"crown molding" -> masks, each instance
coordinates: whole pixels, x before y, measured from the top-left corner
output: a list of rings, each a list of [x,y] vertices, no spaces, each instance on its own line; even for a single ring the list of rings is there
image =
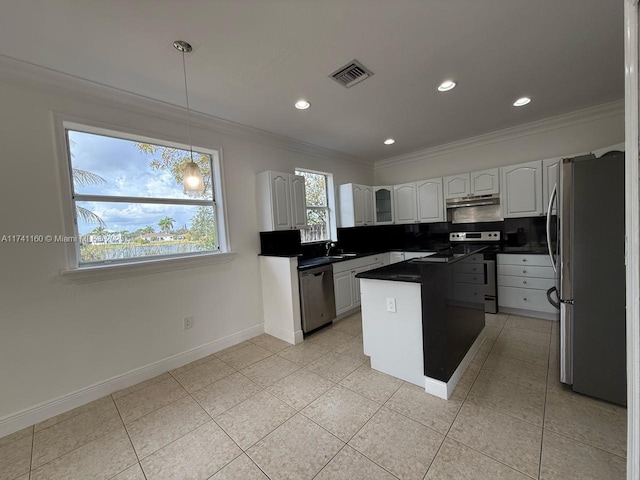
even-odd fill
[[[426,160],[443,155],[497,143],[546,132],[556,129],[618,115],[624,115],[624,100],[619,100],[544,119],[465,139],[377,161],[374,164],[374,170]]]
[[[119,108],[136,113],[178,122],[185,122],[185,108],[161,101],[60,72],[52,69],[29,63],[0,54],[0,80],[38,88],[74,98]],[[371,167],[371,162],[337,151],[220,118],[214,116],[191,110],[191,127],[214,130],[219,133],[297,153],[364,166]]]

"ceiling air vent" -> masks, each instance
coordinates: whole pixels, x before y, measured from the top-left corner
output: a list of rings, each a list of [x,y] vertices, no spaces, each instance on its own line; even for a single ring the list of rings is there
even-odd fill
[[[361,63],[354,59],[353,61],[340,68],[330,75],[331,78],[346,88],[348,88],[372,76],[373,72],[366,68]]]

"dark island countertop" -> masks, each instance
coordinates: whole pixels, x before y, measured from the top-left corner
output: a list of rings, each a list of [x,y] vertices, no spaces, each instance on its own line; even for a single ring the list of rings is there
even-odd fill
[[[422,265],[449,265],[481,252],[488,247],[466,248],[464,252],[456,251],[452,252],[446,251],[420,258],[412,259],[371,270],[357,274],[355,278],[360,278],[409,282],[422,283]]]

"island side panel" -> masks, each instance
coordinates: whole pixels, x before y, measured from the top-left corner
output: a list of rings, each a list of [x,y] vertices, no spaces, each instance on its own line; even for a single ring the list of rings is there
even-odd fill
[[[424,358],[424,375],[447,383],[464,357],[482,331],[485,325],[484,302],[484,286],[480,292],[474,284],[471,289],[467,289],[465,284],[461,284],[458,272],[464,271],[466,260],[447,264],[423,264],[422,269],[422,298]]]
[[[422,316],[421,285],[418,283],[380,280],[361,278],[360,284],[361,290],[364,353],[371,357],[371,368],[404,380],[424,388],[425,383],[423,363]],[[395,298],[396,312],[388,312],[387,305],[387,298]]]

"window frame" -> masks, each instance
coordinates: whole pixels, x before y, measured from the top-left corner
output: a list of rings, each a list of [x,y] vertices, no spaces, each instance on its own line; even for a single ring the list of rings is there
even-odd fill
[[[169,138],[156,132],[147,132],[53,113],[54,127],[56,139],[61,183],[62,187],[61,198],[63,202],[64,235],[74,237],[76,241],[65,243],[66,267],[60,271],[61,275],[76,283],[81,283],[151,273],[229,262],[235,258],[236,254],[230,250],[223,180],[222,152],[220,148],[210,148],[194,145],[192,149],[209,155],[211,160],[211,179],[213,195],[212,200],[133,197],[120,197],[73,194],[72,165],[69,142],[67,131],[76,131],[179,149],[189,150],[189,146]],[[211,251],[141,257],[103,262],[80,262],[79,234],[76,216],[76,202],[95,198],[102,200],[114,200],[120,202],[197,205],[213,205],[214,210],[218,250]]]
[[[319,206],[310,206],[306,204],[306,196],[305,198],[306,210],[326,210],[328,217],[328,226],[329,238],[324,240],[307,242],[301,241],[302,245],[307,245],[323,243],[337,240],[337,225],[335,211],[335,195],[333,175],[332,173],[304,168],[295,167],[294,173],[301,172],[307,172],[313,174],[321,175],[325,176],[325,184],[327,200],[327,204],[325,207]]]

